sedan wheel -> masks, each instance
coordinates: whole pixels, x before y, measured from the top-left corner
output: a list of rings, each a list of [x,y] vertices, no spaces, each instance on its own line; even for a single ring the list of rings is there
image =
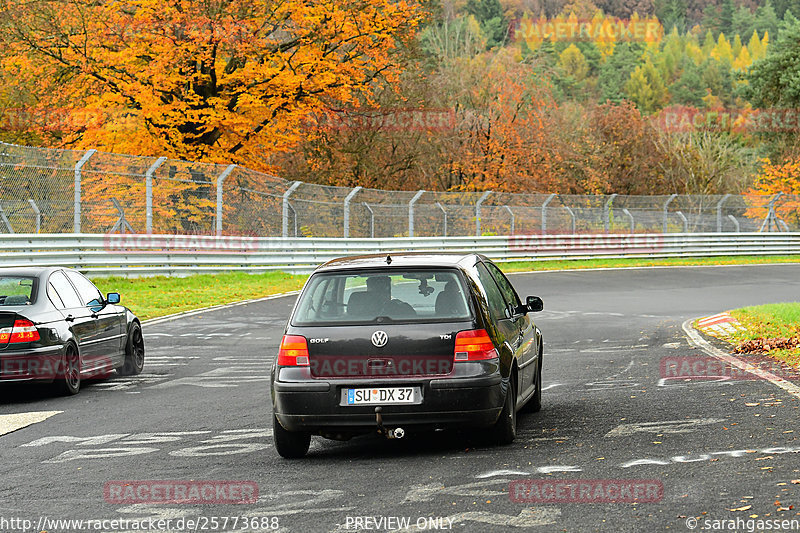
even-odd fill
[[[311,435],[309,432],[292,432],[284,429],[273,414],[273,436],[277,451],[283,457],[289,459],[300,458],[306,455],[310,445]]]
[[[498,444],[504,445],[512,443],[516,436],[516,393],[513,382],[511,381],[507,390],[504,406],[499,418],[495,425],[493,434],[495,442]]]
[[[76,347],[72,344],[68,344],[66,348],[63,362],[64,366],[63,376],[57,377],[57,387],[59,391],[67,395],[74,395],[79,392],[81,384],[81,363],[79,353]]]
[[[126,345],[124,365],[116,370],[120,375],[127,376],[137,375],[141,373],[144,365],[144,358],[145,354],[143,337],[141,327],[138,323],[134,323],[130,329]]]
[[[536,390],[530,402],[529,406],[528,411],[533,412],[539,412],[542,407],[542,371],[541,360],[537,369],[535,386]]]

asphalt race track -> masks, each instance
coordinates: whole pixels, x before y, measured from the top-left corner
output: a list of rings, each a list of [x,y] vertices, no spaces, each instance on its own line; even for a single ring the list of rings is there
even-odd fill
[[[400,442],[364,437],[341,443],[314,438],[307,458],[288,462],[277,455],[272,444],[269,372],[294,296],[284,297],[148,324],[144,328],[147,351],[144,374],[133,378],[114,378],[85,385],[79,396],[57,397],[41,386],[0,387],[0,531],[175,531],[223,531],[249,531],[322,532],[403,530],[508,531],[687,531],[713,527],[715,520],[740,520],[737,531],[748,531],[747,521],[784,519],[800,520],[800,481],[799,398],[765,380],[672,379],[664,374],[663,361],[705,355],[690,344],[681,327],[683,321],[750,304],[800,300],[800,264],[714,268],[672,268],[519,274],[510,276],[521,296],[540,295],[546,310],[534,317],[545,335],[543,411],[520,415],[516,443],[506,447],[487,447],[478,436],[452,433],[409,435]],[[216,481],[255,482],[259,501],[249,504],[130,503],[113,501],[113,489],[133,480]],[[657,501],[599,503],[595,489],[622,491],[637,484]],[[93,520],[82,527],[59,527],[50,520]],[[509,487],[528,487],[512,502]],[[592,490],[569,493],[582,482]],[[216,496],[236,499],[236,491]],[[548,486],[543,481],[572,481]],[[547,502],[532,501],[536,493]]]

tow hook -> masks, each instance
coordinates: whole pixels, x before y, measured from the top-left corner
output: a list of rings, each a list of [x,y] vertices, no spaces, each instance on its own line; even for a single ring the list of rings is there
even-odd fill
[[[382,407],[378,406],[375,409],[377,428],[377,433],[389,439],[402,439],[405,435],[405,430],[400,427],[393,429],[388,429],[383,426],[382,413]]]

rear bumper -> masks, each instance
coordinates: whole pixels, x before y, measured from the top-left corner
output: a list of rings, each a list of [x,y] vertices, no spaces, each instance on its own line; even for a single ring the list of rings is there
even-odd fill
[[[48,346],[37,348],[27,348],[23,351],[14,351],[6,350],[0,351],[0,381],[31,381],[36,380],[51,381],[57,377],[64,375],[62,346]]]
[[[342,390],[350,388],[389,387],[408,386],[419,387],[422,399],[420,403],[411,405],[381,405],[381,413],[384,426],[388,428],[400,427],[415,430],[489,427],[495,423],[503,407],[507,384],[495,367],[495,372],[481,376],[449,377],[418,379],[340,379],[330,380],[312,379],[301,381],[272,381],[272,397],[275,414],[280,424],[289,431],[307,431],[324,434],[335,433],[361,434],[371,432],[377,428],[375,405],[359,406],[341,405]]]

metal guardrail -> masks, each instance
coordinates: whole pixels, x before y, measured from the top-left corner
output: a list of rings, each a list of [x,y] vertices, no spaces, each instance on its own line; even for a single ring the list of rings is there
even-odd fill
[[[0,267],[43,266],[61,265],[73,267],[97,276],[117,275],[130,277],[154,275],[183,275],[232,271],[260,272],[280,270],[298,273],[307,273],[321,263],[340,256],[404,251],[431,252],[481,253],[499,262],[638,257],[654,258],[753,255],[759,256],[800,254],[800,232],[788,233],[732,233],[525,235],[438,238],[432,237],[380,239],[362,238],[273,238],[122,234],[51,234],[45,235],[25,234],[3,235]]]

